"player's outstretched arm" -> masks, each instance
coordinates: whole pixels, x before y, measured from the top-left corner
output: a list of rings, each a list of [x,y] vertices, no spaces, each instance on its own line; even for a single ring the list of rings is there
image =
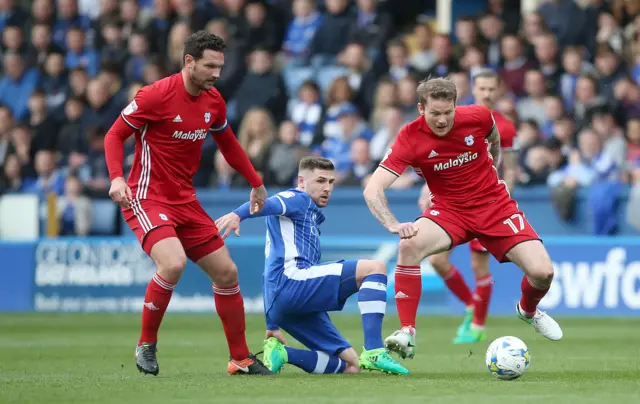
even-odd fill
[[[284,214],[286,210],[284,204],[278,196],[274,196],[267,199],[262,210],[255,213],[250,210],[251,202],[247,202],[242,205],[230,213],[217,219],[215,222],[216,226],[222,234],[222,238],[225,239],[233,231],[238,237],[240,234],[240,222],[248,218],[270,216],[279,216]]]
[[[486,138],[489,143],[489,151],[493,159],[493,166],[497,168],[499,167],[501,160],[501,152],[502,148],[501,147],[500,134],[498,129],[496,125],[494,124],[488,137]]]
[[[417,234],[417,229],[413,223],[399,223],[391,211],[389,207],[385,192],[397,179],[397,175],[382,167],[378,167],[368,182],[366,187],[363,192],[365,200],[369,208],[372,213],[384,227],[394,234],[398,234],[403,238],[411,238]]]

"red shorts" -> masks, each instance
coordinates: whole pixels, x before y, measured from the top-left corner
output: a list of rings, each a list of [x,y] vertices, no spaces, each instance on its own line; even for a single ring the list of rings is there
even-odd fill
[[[150,200],[140,200],[134,199],[130,209],[123,209],[123,215],[128,225],[136,235],[144,251],[149,255],[153,246],[161,240],[172,237],[177,237],[180,241],[188,258],[194,262],[222,247],[224,243],[214,222],[204,210],[198,201],[181,204],[167,204]]]
[[[435,205],[425,211],[422,216],[432,220],[446,231],[452,240],[452,247],[471,241],[471,251],[486,251],[490,253],[500,262],[508,262],[506,255],[514,246],[525,241],[541,239],[526,219],[523,212],[519,210],[516,201],[508,199],[487,205],[467,210],[453,210],[444,206]]]

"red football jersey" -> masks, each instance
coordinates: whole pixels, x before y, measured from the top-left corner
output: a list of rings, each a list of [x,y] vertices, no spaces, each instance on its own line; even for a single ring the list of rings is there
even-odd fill
[[[514,149],[514,142],[517,135],[515,126],[512,121],[495,109],[492,113],[498,130],[500,134],[501,144],[502,149],[508,151]]]
[[[210,130],[215,133],[224,131],[227,126],[225,102],[217,90],[202,91],[199,96],[192,96],[186,91],[181,72],[158,81],[141,89],[130,104],[120,113],[125,122],[135,130],[136,142],[134,161],[128,180],[134,199],[148,199],[171,204],[187,203],[196,199],[192,179],[200,164],[203,142]]]
[[[422,115],[402,128],[387,155],[380,165],[397,176],[401,175],[409,165],[426,180],[432,193],[437,197],[436,203],[445,205],[451,209],[462,210],[475,206],[488,204],[509,196],[505,183],[499,177],[493,166],[486,139],[495,124],[491,111],[485,107],[476,105],[456,107],[453,129],[446,136],[440,137],[432,133]]]

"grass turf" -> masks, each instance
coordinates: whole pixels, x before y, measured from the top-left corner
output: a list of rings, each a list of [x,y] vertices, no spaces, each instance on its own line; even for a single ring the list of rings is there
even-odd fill
[[[160,333],[159,353],[160,373],[159,377],[143,376],[136,371],[133,356],[139,329],[139,315],[71,314],[0,314],[0,404],[81,403],[155,404],[176,403],[298,403],[305,401],[310,404],[335,403],[453,403],[457,404],[486,402],[551,403],[634,403],[640,400],[640,368],[639,319],[559,319],[566,335],[561,342],[551,342],[536,334],[531,327],[515,318],[491,318],[489,325],[489,340],[477,345],[453,345],[450,341],[459,323],[460,318],[426,317],[420,319],[416,360],[403,362],[413,374],[404,377],[365,372],[359,375],[307,375],[290,365],[276,378],[229,377],[226,373],[227,349],[219,320],[214,316],[172,314],[168,313]],[[504,335],[515,335],[527,343],[531,352],[531,367],[525,376],[515,381],[500,381],[493,378],[484,365],[484,353],[491,339]],[[338,327],[360,352],[362,342],[359,316],[334,315]],[[265,326],[261,316],[249,316],[247,337],[253,351],[260,351]],[[385,337],[397,324],[397,318],[391,317],[385,321]]]

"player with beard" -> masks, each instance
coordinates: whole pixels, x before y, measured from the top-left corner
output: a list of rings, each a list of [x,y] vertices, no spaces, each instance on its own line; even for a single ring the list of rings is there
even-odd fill
[[[243,299],[239,289],[237,269],[214,222],[206,213],[196,198],[192,178],[199,166],[204,139],[211,132],[226,161],[252,185],[250,208],[253,213],[261,211],[266,199],[266,191],[261,180],[227,123],[225,102],[214,86],[223,69],[225,44],[222,39],[205,31],[199,31],[185,40],[182,71],[141,89],[130,104],[122,112],[105,137],[105,151],[111,182],[110,197],[122,207],[124,217],[145,251],[155,262],[158,269],[147,287],[142,315],[142,330],[135,354],[137,368],[143,373],[157,375],[159,370],[156,354],[157,334],[174,289],[189,259],[197,264],[212,279],[215,306],[222,323],[231,356],[226,370],[232,375],[249,374],[268,375],[272,373],[249,352],[245,336],[245,317]],[[126,182],[123,171],[123,143],[134,133],[136,142],[133,166]]]
[[[420,263],[426,257],[445,251],[476,238],[499,262],[513,262],[525,272],[521,284],[522,296],[515,309],[517,317],[533,326],[535,330],[550,340],[560,340],[564,334],[557,322],[536,307],[550,288],[554,272],[550,258],[539,237],[511,197],[504,182],[498,175],[497,169],[501,155],[500,135],[491,112],[487,107],[478,105],[456,107],[457,92],[454,84],[446,79],[437,78],[422,82],[417,89],[419,118],[402,128],[392,146],[364,189],[364,197],[374,216],[391,232],[400,236],[398,260],[395,275],[396,301],[402,328],[384,340],[386,347],[404,358],[412,358],[415,353],[415,335],[416,315],[422,288],[421,284]],[[435,197],[431,208],[426,209],[415,222],[400,223],[391,212],[384,191],[410,166],[425,179]]]
[[[489,253],[476,238],[468,242],[471,253],[471,266],[475,276],[476,286],[473,293],[456,267],[451,264],[450,257],[451,250],[436,254],[429,257],[430,262],[436,271],[443,279],[446,285],[451,291],[466,307],[466,313],[462,324],[458,329],[453,342],[457,344],[474,343],[485,340],[486,336],[485,324],[492,292],[493,280],[489,270]],[[472,91],[476,104],[484,106],[491,110],[498,130],[500,134],[500,144],[502,148],[502,162],[499,166],[509,190],[511,193],[515,180],[516,160],[517,156],[513,148],[516,131],[514,124],[502,114],[494,109],[497,100],[500,78],[497,73],[489,69],[483,69],[474,74]],[[429,185],[425,184],[419,203],[420,208],[424,211],[433,205],[437,198],[427,189]]]

